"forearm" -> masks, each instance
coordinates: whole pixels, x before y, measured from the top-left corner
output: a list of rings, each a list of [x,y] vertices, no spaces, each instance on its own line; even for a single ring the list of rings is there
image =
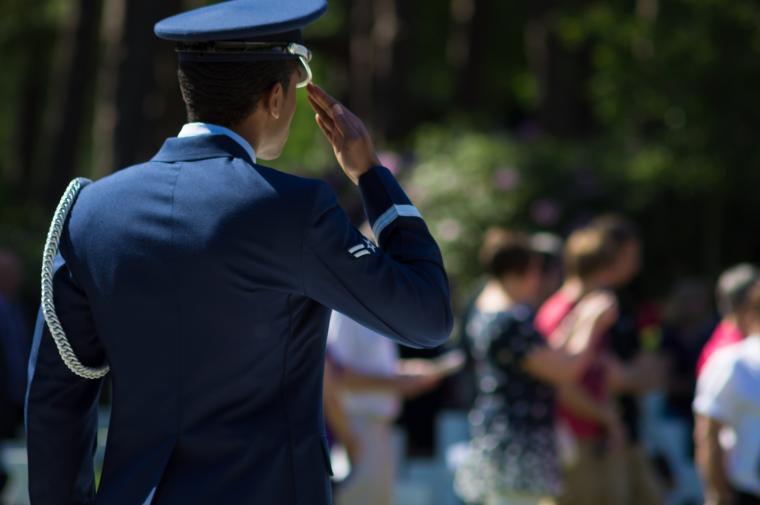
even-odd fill
[[[620,394],[628,394],[639,395],[664,386],[666,382],[665,377],[666,366],[659,358],[649,353],[640,353],[633,361],[624,363],[617,361],[608,363],[608,384],[611,391]],[[693,391],[695,384],[691,383],[686,389]],[[688,381],[684,381],[685,386]]]
[[[353,438],[345,411],[340,402],[338,387],[333,378],[333,373],[329,365],[325,368],[324,387],[324,406],[327,423],[331,431],[339,442],[345,445],[349,444]]]
[[[357,392],[395,392],[399,386],[399,379],[396,375],[387,376],[375,374],[368,374],[345,368],[339,372],[340,386],[345,390]]]
[[[725,503],[731,493],[731,487],[728,480],[724,464],[725,456],[719,442],[720,423],[713,419],[698,415],[695,427],[696,456],[697,464],[705,486],[705,494],[707,499],[714,503],[721,504]]]
[[[614,414],[613,404],[609,401],[600,401],[595,399],[577,384],[566,384],[558,387],[558,394],[561,404],[571,410],[575,414],[583,418],[606,426]]]

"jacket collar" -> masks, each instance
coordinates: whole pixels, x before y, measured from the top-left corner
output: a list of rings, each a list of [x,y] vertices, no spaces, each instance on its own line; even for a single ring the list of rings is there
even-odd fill
[[[224,134],[211,134],[182,137],[171,137],[167,139],[157,154],[153,157],[151,161],[166,162],[191,161],[196,160],[227,157],[240,158],[252,165],[256,164],[247,151],[236,141]]]

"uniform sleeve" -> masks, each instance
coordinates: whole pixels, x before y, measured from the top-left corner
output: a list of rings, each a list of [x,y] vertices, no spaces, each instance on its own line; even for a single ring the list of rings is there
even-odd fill
[[[317,193],[303,241],[303,285],[307,296],[404,345],[421,348],[438,346],[447,340],[453,325],[448,283],[439,249],[418,212],[388,170],[382,167],[375,167],[361,177],[359,183],[367,216],[378,241],[378,247],[353,227],[328,186],[322,183]]]
[[[696,393],[693,405],[693,409],[695,413],[729,424],[734,417],[734,413],[737,403],[737,396],[733,379],[735,375],[735,363],[726,355],[716,355],[710,361],[698,380]]]
[[[93,457],[96,446],[97,418],[97,404],[102,380],[81,379],[66,367],[59,354],[40,311],[38,315],[29,365],[25,416],[28,450],[30,499],[32,504],[54,505],[89,504],[94,502],[95,489]],[[105,357],[96,335],[86,297],[59,254],[54,279],[54,291],[56,310],[76,355],[84,364],[94,366],[102,364]]]

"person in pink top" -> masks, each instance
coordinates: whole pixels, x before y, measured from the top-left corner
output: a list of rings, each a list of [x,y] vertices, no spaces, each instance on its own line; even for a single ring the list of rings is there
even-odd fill
[[[736,322],[736,314],[737,308],[743,305],[750,287],[760,278],[760,271],[754,265],[743,263],[730,268],[721,275],[718,281],[716,289],[716,296],[719,310],[723,318],[703,348],[697,363],[696,372],[698,377],[713,354],[724,347],[741,341],[743,337]]]
[[[649,505],[663,503],[654,483],[642,453],[629,441],[618,419],[600,419],[562,395],[560,390],[558,410],[560,418],[570,435],[572,449],[564,470],[563,490],[557,501],[558,505]],[[629,283],[640,270],[640,243],[634,226],[621,217],[609,216],[597,220],[571,234],[565,246],[566,279],[561,289],[545,302],[536,316],[535,325],[553,347],[562,345],[562,326],[571,323],[573,308],[590,294],[617,289]],[[579,385],[601,405],[616,405],[614,394],[619,391],[632,390],[639,387],[641,372],[632,365],[621,363],[610,357],[609,335],[601,335],[595,342],[597,355],[579,381]]]

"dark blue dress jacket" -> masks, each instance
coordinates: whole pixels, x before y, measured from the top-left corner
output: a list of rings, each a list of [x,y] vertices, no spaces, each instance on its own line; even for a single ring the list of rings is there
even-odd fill
[[[108,504],[321,505],[330,503],[329,472],[322,408],[322,379],[326,330],[332,308],[402,344],[415,347],[434,347],[446,341],[452,325],[448,285],[439,249],[413,206],[388,170],[377,166],[362,176],[359,184],[368,218],[379,233],[377,248],[352,226],[326,183],[294,176],[255,164],[240,144],[223,134],[184,138],[169,138],[152,161],[120,171],[84,188],[73,208],[62,239],[54,284],[57,311],[78,358],[88,366],[110,363],[113,401],[104,465],[96,494],[93,464],[100,380],[80,379],[66,368],[41,317],[38,322],[30,361],[26,419],[31,500],[34,505]]]

